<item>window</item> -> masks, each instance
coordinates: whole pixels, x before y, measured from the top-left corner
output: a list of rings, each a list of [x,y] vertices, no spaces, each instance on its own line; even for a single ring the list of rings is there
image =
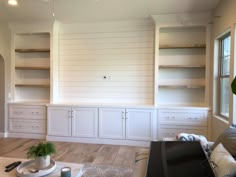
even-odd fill
[[[219,70],[220,68],[219,75],[219,92],[220,96],[219,105],[219,115],[228,118],[229,116],[229,96],[230,78],[229,80],[230,72],[230,42],[231,40],[230,33],[227,33],[227,34],[220,38],[219,41],[219,53],[219,65],[220,63]]]

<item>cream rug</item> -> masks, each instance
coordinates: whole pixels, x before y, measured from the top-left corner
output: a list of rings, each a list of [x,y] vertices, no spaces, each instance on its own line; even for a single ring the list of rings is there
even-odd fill
[[[129,168],[121,167],[117,167],[106,165],[93,165],[88,164],[84,165],[79,176],[80,177],[132,177],[133,173],[133,170]]]

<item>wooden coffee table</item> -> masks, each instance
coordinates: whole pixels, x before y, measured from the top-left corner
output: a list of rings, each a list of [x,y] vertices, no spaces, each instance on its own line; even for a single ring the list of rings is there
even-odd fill
[[[81,164],[69,163],[56,161],[56,164],[57,166],[55,171],[48,175],[46,176],[51,177],[60,177],[61,169],[63,167],[71,167],[72,173],[71,177],[76,177],[80,176],[79,173],[80,173],[83,166],[83,164]],[[16,177],[16,168],[9,172],[5,172],[5,166],[16,161],[20,161],[24,162],[29,160],[30,159],[26,159],[12,158],[0,157],[0,177]]]

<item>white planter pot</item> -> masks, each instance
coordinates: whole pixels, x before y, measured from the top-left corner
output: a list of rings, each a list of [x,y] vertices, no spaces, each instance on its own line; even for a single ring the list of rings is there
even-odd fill
[[[50,155],[46,155],[48,156],[37,157],[35,160],[35,162],[36,168],[41,169],[43,169],[49,166],[50,164]]]

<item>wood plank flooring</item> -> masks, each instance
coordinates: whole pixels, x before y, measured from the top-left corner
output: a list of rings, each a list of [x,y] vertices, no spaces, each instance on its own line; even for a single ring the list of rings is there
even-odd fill
[[[52,142],[55,144],[57,153],[51,157],[58,161],[70,162],[75,163],[89,163],[99,165],[110,165],[124,167],[133,168],[134,165],[135,155],[138,151],[145,149],[146,148],[140,147],[125,146],[115,145],[91,144],[76,143],[66,142]],[[0,157],[27,158],[26,154],[30,146],[34,145],[43,140],[26,139],[14,138],[0,138]]]

